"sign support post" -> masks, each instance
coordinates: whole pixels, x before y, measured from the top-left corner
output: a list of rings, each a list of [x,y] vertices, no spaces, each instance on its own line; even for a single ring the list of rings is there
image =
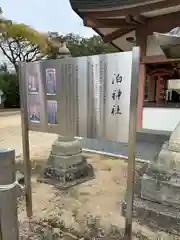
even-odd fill
[[[138,85],[139,77],[140,55],[140,48],[138,47],[133,47],[132,54],[132,60],[131,81],[130,102],[130,109],[129,130],[128,151],[128,169],[127,190],[127,201],[126,216],[125,235],[127,239],[127,240],[131,240],[132,238],[132,225],[133,205],[134,189],[135,169],[136,147],[136,138],[137,120],[137,116],[138,94]]]
[[[26,209],[27,217],[31,218],[32,216],[32,198],[31,179],[31,164],[30,160],[29,143],[28,124],[28,119],[27,100],[27,91],[25,77],[25,63],[21,62],[19,65],[19,82],[20,94],[21,114],[22,137],[23,153],[24,172],[25,180],[25,187],[26,205]]]

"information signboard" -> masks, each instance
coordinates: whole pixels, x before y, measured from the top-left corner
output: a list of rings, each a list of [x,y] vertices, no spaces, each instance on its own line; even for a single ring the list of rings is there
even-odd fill
[[[128,142],[130,92],[131,78],[132,52],[124,52],[122,53],[117,53],[100,55],[85,57],[50,60],[39,61],[25,64],[25,87],[27,90],[27,104],[29,124],[29,130],[55,133],[68,136],[77,136],[91,138],[102,139],[110,141],[123,142]]]
[[[32,201],[31,178],[31,168],[29,142],[29,130],[53,133],[71,137],[78,136],[89,138],[93,138],[119,142],[128,142],[128,165],[127,198],[126,221],[125,234],[131,240],[132,230],[133,202],[135,171],[136,137],[137,103],[138,105],[138,85],[140,65],[140,47],[133,47],[132,52],[127,52],[86,57],[62,59],[60,60],[47,60],[38,62],[28,63],[21,62],[19,65],[19,79],[21,107],[21,118],[24,166],[25,172],[26,208],[27,216],[32,218]]]

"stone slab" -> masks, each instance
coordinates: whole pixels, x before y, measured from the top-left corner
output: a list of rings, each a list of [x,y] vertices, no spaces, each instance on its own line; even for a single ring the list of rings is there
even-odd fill
[[[151,161],[154,157],[156,153],[159,153],[164,142],[169,140],[169,134],[158,134],[159,131],[155,131],[153,134],[151,130],[147,130],[145,133],[137,132],[136,151],[136,157],[142,159],[148,160]],[[89,149],[111,153],[119,155],[128,156],[128,145],[129,144],[120,142],[122,143],[111,142],[95,139],[90,139],[84,138],[82,141],[82,148]]]
[[[155,202],[162,203],[160,204],[168,205],[176,207],[180,207],[180,185],[177,177],[168,181],[163,181],[157,180],[152,177],[145,174],[144,174],[141,180],[141,198]]]
[[[137,197],[134,198],[133,207],[133,217],[137,220],[142,224],[146,224],[148,226],[157,230],[157,226],[160,230],[166,231],[170,233],[175,233],[179,235],[180,235],[180,230],[179,232],[180,226],[180,209],[168,206],[153,202]],[[126,217],[126,202],[124,201],[122,205],[122,215]]]

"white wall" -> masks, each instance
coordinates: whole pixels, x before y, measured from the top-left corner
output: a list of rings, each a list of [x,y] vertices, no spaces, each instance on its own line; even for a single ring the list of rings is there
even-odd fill
[[[157,130],[164,131],[173,131],[177,124],[180,120],[180,109],[173,108],[152,108],[146,107],[148,108],[143,108],[143,113],[142,128],[147,129]]]
[[[147,44],[146,55],[148,56],[163,55],[164,55],[164,54],[160,47],[156,41],[155,37],[153,35],[149,35],[147,38]]]

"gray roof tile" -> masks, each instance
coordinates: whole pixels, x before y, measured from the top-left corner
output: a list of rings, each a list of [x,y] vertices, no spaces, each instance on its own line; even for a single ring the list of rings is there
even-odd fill
[[[149,2],[149,0],[70,0],[70,2],[72,6],[73,9],[82,9],[103,8],[108,8],[119,7],[128,6],[134,4],[140,3]]]

